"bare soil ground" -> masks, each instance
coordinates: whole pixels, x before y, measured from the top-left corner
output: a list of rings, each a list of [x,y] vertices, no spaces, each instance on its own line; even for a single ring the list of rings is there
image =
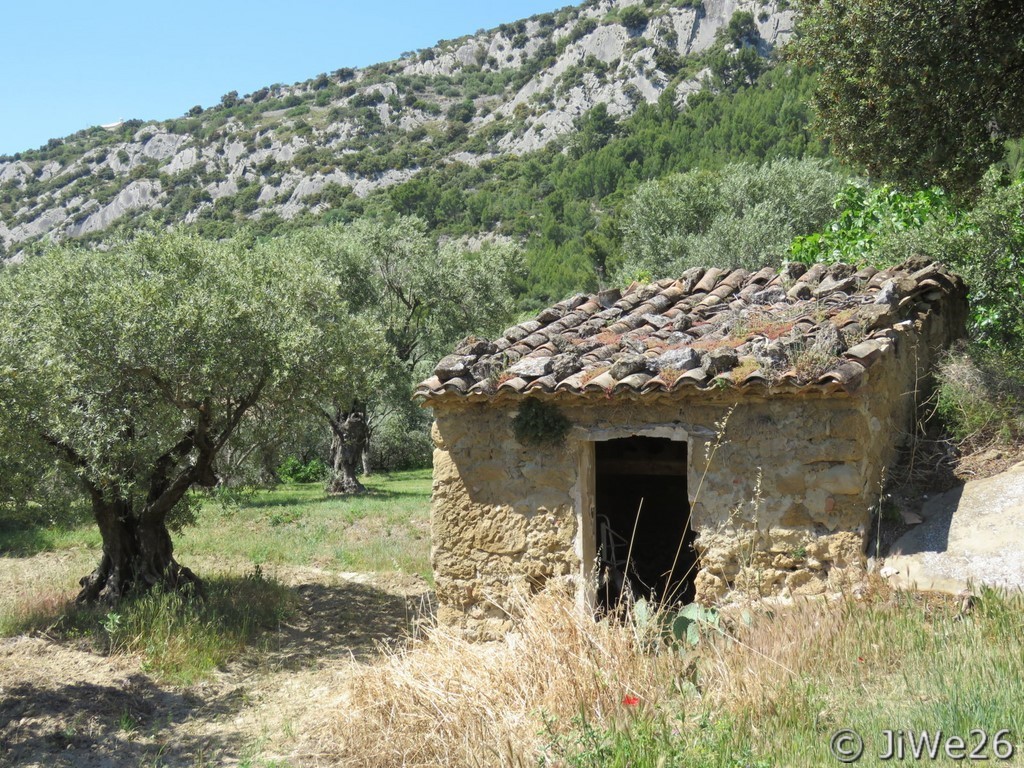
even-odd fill
[[[419,577],[396,573],[336,573],[312,568],[280,567],[272,574],[296,591],[300,610],[273,636],[267,651],[249,654],[201,685],[179,687],[160,684],[147,674],[138,658],[98,655],[87,641],[56,640],[43,634],[0,639],[0,765],[93,768],[129,766],[302,766],[319,764],[308,730],[343,686],[339,684],[356,666],[374,661],[382,644],[397,642],[433,613],[429,585]],[[0,558],[0,583],[15,585],[68,566],[66,555],[46,553],[27,558]],[[194,563],[198,573],[224,569],[224,564]]]

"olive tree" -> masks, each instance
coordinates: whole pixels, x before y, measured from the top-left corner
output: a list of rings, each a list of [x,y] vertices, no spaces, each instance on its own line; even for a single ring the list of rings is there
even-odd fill
[[[217,484],[217,457],[257,405],[283,415],[317,388],[331,382],[341,360],[356,366],[354,358],[366,351],[365,330],[340,299],[336,279],[318,263],[286,249],[254,246],[243,238],[216,244],[186,236],[145,234],[103,252],[75,247],[57,247],[0,271],[0,402],[5,440],[0,446],[0,467],[14,468],[34,456],[57,460],[72,474],[89,503],[102,537],[102,558],[94,571],[81,580],[80,602],[116,602],[125,592],[157,586],[202,588],[197,576],[174,560],[170,530],[189,521],[192,511],[190,488]]]
[[[363,490],[356,474],[370,438],[371,415],[383,416],[401,410],[410,398],[413,379],[427,374],[429,365],[445,353],[447,347],[470,333],[493,333],[511,319],[515,281],[521,276],[522,262],[518,249],[495,245],[470,251],[452,244],[440,245],[427,233],[423,221],[412,217],[395,217],[391,219],[361,219],[349,225],[319,228],[290,237],[288,248],[307,253],[337,278],[341,298],[353,315],[378,332],[383,341],[374,368],[337,377],[350,385],[325,393],[316,406],[331,428],[331,476],[327,490],[336,493],[357,493]]]
[[[698,170],[676,174],[642,184],[623,208],[621,227],[623,235],[622,258],[612,277],[618,282],[675,275],[692,266],[725,266],[751,268],[778,264],[787,256],[793,236],[816,231],[834,215],[833,202],[848,180],[821,160],[780,159],[761,166],[735,163],[714,171]]]

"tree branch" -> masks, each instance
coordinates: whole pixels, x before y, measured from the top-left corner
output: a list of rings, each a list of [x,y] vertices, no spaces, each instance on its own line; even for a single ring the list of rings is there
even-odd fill
[[[42,439],[61,454],[66,461],[82,470],[88,470],[89,466],[85,459],[78,454],[73,448],[62,441],[45,432],[40,432]],[[103,503],[103,495],[97,486],[82,473],[77,474],[88,493],[95,509]]]
[[[157,459],[154,463],[154,479],[150,485],[150,489],[147,499],[147,507],[156,501],[166,491],[169,484],[169,476],[174,468],[193,448],[195,444],[195,429],[188,432],[184,438]]]

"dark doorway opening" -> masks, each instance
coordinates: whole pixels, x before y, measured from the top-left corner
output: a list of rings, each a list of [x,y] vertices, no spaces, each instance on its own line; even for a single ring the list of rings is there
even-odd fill
[[[595,499],[597,546],[599,566],[599,602],[606,608],[615,606],[626,590],[634,597],[677,603],[691,602],[694,596],[695,554],[692,544],[695,536],[689,525],[689,504],[687,490],[687,442],[638,436],[595,443]]]

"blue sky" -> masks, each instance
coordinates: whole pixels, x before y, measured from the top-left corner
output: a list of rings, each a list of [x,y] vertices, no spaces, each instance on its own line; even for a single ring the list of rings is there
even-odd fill
[[[83,128],[124,119],[167,119],[184,114],[193,105],[211,106],[232,89],[244,94],[274,83],[289,84],[346,66],[361,66],[397,58],[401,53],[568,5],[570,0],[462,0],[430,2],[398,0],[264,2],[260,0],[180,0],[170,3],[119,0],[30,2],[5,0],[0,5],[0,28],[4,29],[0,58],[0,155],[39,147],[53,137],[62,137]]]

